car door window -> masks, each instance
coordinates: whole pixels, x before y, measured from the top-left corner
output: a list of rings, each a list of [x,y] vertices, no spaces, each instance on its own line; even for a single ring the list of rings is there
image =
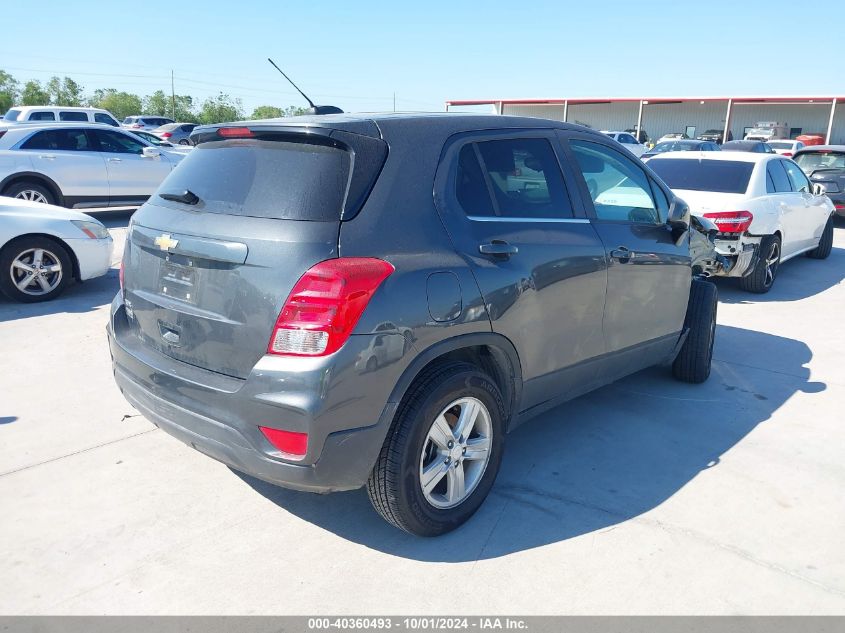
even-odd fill
[[[87,113],[83,112],[69,111],[60,111],[59,115],[60,121],[87,122],[88,120]]]
[[[792,191],[792,186],[788,176],[782,165],[784,161],[778,160],[767,162],[767,184],[770,179],[774,190],[770,192],[784,193]],[[768,191],[768,183],[767,188]]]
[[[31,113],[28,118],[29,121],[55,121],[55,114],[51,111],[37,111]]]
[[[654,224],[661,222],[651,191],[647,176],[634,162],[617,151],[603,145],[587,141],[571,140],[570,144],[592,200],[597,219],[606,221],[635,222]]]
[[[800,168],[794,162],[782,160],[780,161],[785,169],[789,178],[793,191],[806,193],[810,193],[812,190],[809,180]]]
[[[457,198],[463,209],[470,215],[482,215],[532,219],[559,218],[571,218],[573,214],[572,207],[554,150],[548,140],[540,138],[521,138],[485,141],[467,144],[460,151],[457,184]]]
[[[36,133],[21,145],[21,149],[28,150],[78,151],[92,151],[89,137],[84,130],[76,129],[60,129],[58,130],[48,130]]]
[[[103,113],[95,113],[94,116],[95,122],[110,125],[115,127],[119,126],[118,122],[108,115]]]
[[[135,140],[127,135],[116,132],[103,130],[97,130],[94,132],[99,143],[100,151],[110,153],[135,154],[142,154],[145,146],[139,141]]]

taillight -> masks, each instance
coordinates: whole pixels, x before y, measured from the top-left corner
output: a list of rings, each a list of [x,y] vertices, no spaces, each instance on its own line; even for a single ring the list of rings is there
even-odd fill
[[[791,152],[785,152],[781,155],[788,157],[792,157],[793,155],[793,153]]]
[[[389,262],[373,258],[340,258],[321,262],[311,267],[297,282],[287,299],[275,324],[268,348],[269,354],[299,356],[324,356],[335,352],[347,341],[372,296],[380,285],[395,269]]]
[[[136,123],[131,126],[134,129],[139,129],[143,127],[143,125],[141,124]]]
[[[747,230],[750,226],[753,220],[753,215],[748,211],[733,211],[705,213],[704,217],[713,221],[717,226],[720,232],[725,233],[741,233]]]
[[[168,132],[166,132],[159,135],[163,138],[170,138],[172,135],[172,133]]]
[[[281,452],[296,456],[304,456],[307,451],[307,441],[308,437],[306,433],[288,431],[260,426],[258,427],[271,444]]]

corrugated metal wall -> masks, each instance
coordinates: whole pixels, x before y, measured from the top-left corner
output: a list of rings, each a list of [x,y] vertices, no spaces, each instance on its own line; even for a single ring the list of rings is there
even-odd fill
[[[694,126],[696,136],[708,129],[724,129],[728,101],[701,101],[696,100],[670,104],[650,103],[643,106],[643,128],[654,141],[668,133],[685,131],[687,126]],[[733,105],[731,117],[731,129],[734,139],[742,139],[744,129],[760,121],[771,121],[784,122],[791,128],[801,128],[803,133],[826,132],[830,110],[830,104],[783,105],[755,104],[751,105]],[[569,104],[567,121],[586,125],[598,130],[622,130],[631,128],[637,123],[638,101],[603,104]],[[503,114],[544,118],[562,121],[564,117],[564,106],[560,104],[503,104]],[[831,143],[845,144],[845,103],[838,103]]]

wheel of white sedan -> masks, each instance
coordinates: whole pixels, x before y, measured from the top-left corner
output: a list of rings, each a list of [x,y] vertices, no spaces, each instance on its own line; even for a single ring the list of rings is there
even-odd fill
[[[66,248],[55,240],[39,236],[33,236],[14,240],[5,246],[0,254],[0,290],[11,299],[23,302],[38,302],[50,300],[56,297],[62,292],[72,275],[72,267],[71,260]]]

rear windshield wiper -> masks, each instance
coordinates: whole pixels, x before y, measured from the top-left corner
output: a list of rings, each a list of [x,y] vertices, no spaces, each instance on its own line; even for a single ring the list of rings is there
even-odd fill
[[[180,193],[172,193],[166,192],[157,194],[162,198],[169,201],[173,201],[195,206],[200,200],[198,196],[189,190],[185,190]]]

